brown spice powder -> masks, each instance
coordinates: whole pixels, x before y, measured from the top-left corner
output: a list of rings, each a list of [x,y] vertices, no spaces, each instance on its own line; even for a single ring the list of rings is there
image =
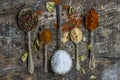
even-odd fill
[[[41,31],[40,34],[39,38],[41,42],[44,42],[42,43],[47,44],[52,41],[52,33],[49,29],[45,29]]]
[[[92,10],[89,10],[86,16],[85,25],[90,31],[93,31],[96,27],[97,29],[98,23],[98,15],[95,9],[90,9]]]

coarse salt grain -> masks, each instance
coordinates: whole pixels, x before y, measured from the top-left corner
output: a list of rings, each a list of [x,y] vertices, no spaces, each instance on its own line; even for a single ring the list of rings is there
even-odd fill
[[[68,72],[69,72],[70,68],[71,70],[72,65],[72,61],[71,57],[68,52],[67,52],[63,50],[57,50],[53,56],[51,60],[51,66],[54,72],[60,74],[64,74]]]

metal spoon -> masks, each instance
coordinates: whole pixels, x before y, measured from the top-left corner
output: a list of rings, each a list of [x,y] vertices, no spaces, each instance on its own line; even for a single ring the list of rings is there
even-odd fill
[[[67,72],[69,72],[70,69],[71,69],[72,66],[72,59],[68,52],[63,49],[62,49],[62,44],[61,44],[61,6],[59,4],[56,5],[56,16],[57,16],[57,23],[58,23],[58,49],[55,51],[54,56],[52,56],[51,65],[53,71],[58,74],[57,74],[62,75],[62,74],[66,74]],[[62,61],[62,62],[57,62],[57,61],[54,61],[54,59],[56,59],[58,56],[56,56],[57,55],[61,56],[62,53],[63,55],[68,55],[66,56],[67,57],[67,61],[64,61],[64,60],[58,60],[62,58],[59,58],[57,59],[58,61]],[[62,66],[63,69],[56,70],[56,68],[59,68],[54,66]],[[64,68],[66,68],[66,66],[65,66],[66,64],[70,64],[67,66],[67,69],[64,70]],[[65,64],[64,65],[61,65],[59,63]],[[55,62],[56,64],[54,64]],[[68,63],[68,62],[70,62]],[[65,54],[64,53],[65,53]],[[56,57],[55,57],[56,56]],[[68,58],[69,58],[69,59]]]
[[[44,61],[44,72],[48,73],[46,72],[48,72],[47,61],[47,48],[48,42],[49,44],[52,40],[52,32],[48,29],[43,29],[40,33],[40,41],[42,41],[44,43],[45,47],[45,53],[44,58],[45,56]]]
[[[76,62],[76,70],[79,71],[80,71],[80,64],[79,57],[78,44],[81,40],[82,38],[82,34],[81,30],[76,27],[74,28],[73,28],[70,34],[71,40],[75,43],[76,49],[76,59],[75,57],[76,61],[75,64]]]
[[[33,74],[34,71],[34,62],[33,62],[33,58],[32,58],[32,51],[31,51],[31,32],[37,26],[38,18],[37,18],[37,15],[36,12],[33,9],[30,9],[30,8],[25,8],[21,10],[18,17],[18,22],[20,26],[28,34],[28,47],[29,47],[29,55],[28,55],[28,71],[30,74]],[[33,22],[31,22],[30,20],[25,20],[25,19],[27,19],[27,15],[30,17],[28,19],[30,19],[33,20],[34,19],[34,25],[33,25]],[[24,21],[26,21],[25,23]],[[31,24],[32,26],[30,26]],[[28,14],[28,13],[30,13]],[[33,17],[33,16],[35,16]],[[31,17],[31,18],[30,18]],[[23,20],[24,20],[24,21]],[[26,23],[27,23],[27,24]],[[26,24],[26,25],[25,25]]]
[[[86,28],[88,28],[90,32],[90,42],[91,46],[90,53],[89,66],[90,69],[93,70],[95,66],[94,60],[93,47],[93,30],[95,30],[98,26],[98,15],[95,9],[90,9],[87,14],[86,17],[86,21],[85,22]],[[95,20],[94,21],[94,19],[95,19]]]

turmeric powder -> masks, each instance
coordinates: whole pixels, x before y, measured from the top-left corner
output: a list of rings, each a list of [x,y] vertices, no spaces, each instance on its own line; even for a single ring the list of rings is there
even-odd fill
[[[43,44],[49,44],[47,43],[51,42],[52,38],[52,33],[49,29],[45,29],[41,31],[40,34],[39,38],[41,42],[45,43]]]

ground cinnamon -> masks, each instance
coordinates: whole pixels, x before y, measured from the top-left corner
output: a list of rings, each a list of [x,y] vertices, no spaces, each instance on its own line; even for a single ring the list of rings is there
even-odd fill
[[[90,31],[93,31],[98,25],[98,15],[95,9],[90,9],[87,14],[86,16],[85,25]]]
[[[47,43],[51,42],[52,38],[52,33],[49,29],[45,29],[41,31],[40,34],[39,38],[41,42],[45,43],[43,44],[49,44]]]

